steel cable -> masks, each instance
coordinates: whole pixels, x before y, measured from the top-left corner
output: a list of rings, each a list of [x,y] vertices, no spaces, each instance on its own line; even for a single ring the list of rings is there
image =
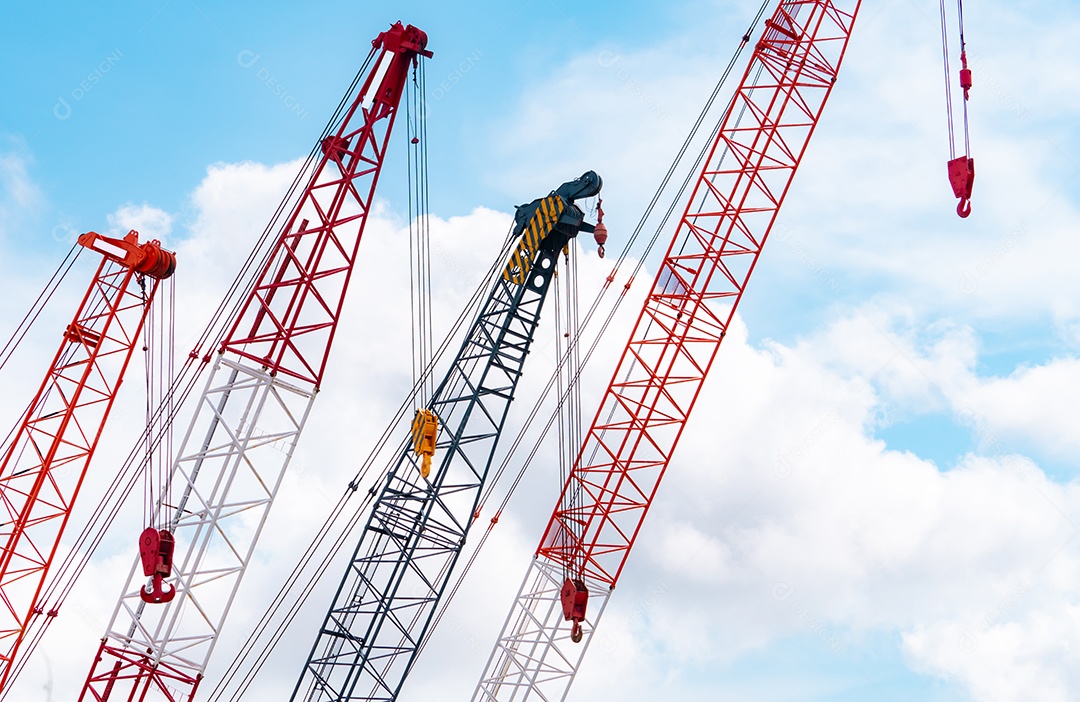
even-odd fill
[[[138,456],[148,434],[153,436],[152,445],[156,447],[165,434],[171,437],[171,424],[191,393],[209,360],[209,350],[203,356],[203,349],[217,347],[228,331],[227,322],[235,318],[257,282],[257,274],[252,269],[258,262],[256,272],[265,269],[277,247],[267,245],[272,234],[277,231],[283,213],[290,211],[299,186],[308,179],[311,166],[320,150],[322,140],[339,127],[344,117],[344,109],[368,68],[375,52],[373,48],[302,165],[254,247],[226,292],[165,395],[169,400],[158,405],[150,424],[145,428],[101,498],[101,506],[82,530],[71,547],[71,553],[80,555],[64,561],[47,581],[41,602],[52,600],[57,603],[53,609],[58,611],[97,548],[147,465],[147,460],[139,461]],[[24,646],[24,652],[13,668],[9,680],[13,682],[22,671],[54,617],[39,618],[31,626],[31,632]],[[9,684],[0,694],[0,702],[6,699],[13,685]]]
[[[599,308],[624,262],[634,247],[640,235],[701,127],[749,40],[750,35],[760,21],[769,3],[764,0],[738,47],[712,91],[687,136],[615,263],[612,272],[591,305],[580,327],[583,332]],[[281,589],[238,655],[222,680],[211,693],[211,700],[221,700],[229,684],[240,674],[239,670],[251,655],[251,650],[257,645],[254,641],[269,628],[269,619],[281,609],[284,599],[299,581],[299,575],[303,567],[310,563],[309,554],[322,545],[342,510],[335,508],[297,566],[290,575],[290,579]],[[580,371],[589,361],[625,297],[625,292],[640,271],[670,219],[692,178],[708,152],[709,145],[719,131],[722,122],[718,121],[712,132],[712,138],[702,148],[644,249],[643,253],[635,263],[623,292],[616,300],[585,355],[574,378],[574,386],[579,385]],[[237,698],[247,691],[269,656],[273,648],[280,640],[331,560],[337,547],[344,542],[345,531],[335,541],[335,548],[319,563],[320,567],[307,579],[300,595],[290,608],[267,642],[242,676],[238,690],[234,693]],[[522,429],[515,438],[509,451],[485,489],[481,502],[481,508],[485,505],[539,412],[540,407],[555,385],[564,364],[569,362],[568,354],[581,352],[575,348],[580,341],[575,338],[561,357],[555,372],[551,375],[539,401],[535,405]],[[474,550],[448,595],[444,597],[439,611],[417,649],[420,653],[440,621],[490,532],[490,526]],[[542,441],[559,414],[556,408],[515,479],[496,514],[500,514],[523,477],[525,471],[538,451]],[[384,438],[369,455],[358,476],[365,475],[393,429],[397,425],[413,398],[412,393],[402,405],[384,434]],[[361,506],[355,511],[350,523],[354,526],[375,495],[369,492]],[[568,388],[559,398],[559,405],[568,401],[567,394],[573,391]],[[447,346],[445,341],[442,348],[433,362],[433,367]],[[493,268],[497,271],[503,259],[499,258]],[[380,477],[384,477],[391,467],[387,466]],[[342,497],[346,501],[351,491]],[[506,250],[500,255],[505,256]]]

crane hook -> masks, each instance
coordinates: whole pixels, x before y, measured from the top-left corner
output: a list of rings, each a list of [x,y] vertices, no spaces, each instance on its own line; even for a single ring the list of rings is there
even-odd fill
[[[175,586],[169,585],[167,589],[163,586],[163,577],[159,574],[154,574],[152,582],[143,587],[140,591],[140,597],[142,601],[151,604],[158,604],[167,603],[174,599],[176,592]]]
[[[956,210],[959,217],[966,218],[971,214],[971,200],[974,177],[974,162],[970,155],[970,136],[967,104],[970,98],[970,91],[973,85],[973,74],[968,62],[964,33],[963,10],[962,0],[957,0],[957,12],[959,28],[960,65],[959,78],[960,86],[963,92],[963,133],[964,156],[956,157],[949,59],[949,48],[946,5],[945,0],[940,0],[941,34],[945,74],[945,92],[950,154],[953,158],[947,163],[949,180],[955,196],[959,200]]]
[[[594,239],[598,246],[598,254],[600,258],[604,258],[605,254],[605,245],[608,238],[607,226],[603,224],[602,197],[597,201],[598,219],[594,231]]]
[[[581,624],[585,619],[589,592],[583,580],[578,578],[567,578],[560,592],[560,598],[563,610],[564,619],[572,622],[571,629],[571,640],[577,644],[583,639],[583,630]]]
[[[163,587],[163,580],[171,575],[173,553],[175,546],[174,538],[168,530],[149,527],[141,533],[139,540],[140,555],[143,567],[144,575],[152,577],[152,581],[140,590],[140,597],[144,602],[152,604],[167,603],[175,597],[176,591],[175,586]]]
[[[949,161],[947,165],[949,178],[954,194],[959,200],[957,207],[957,214],[962,218],[967,218],[971,212],[971,206],[970,202],[975,174],[974,159],[967,156],[961,156]]]

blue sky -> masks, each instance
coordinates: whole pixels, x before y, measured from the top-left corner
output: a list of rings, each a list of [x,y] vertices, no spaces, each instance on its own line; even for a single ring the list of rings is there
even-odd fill
[[[1077,276],[1079,69],[1075,51],[1080,15],[1072,2],[980,0],[964,7],[975,81],[970,107],[977,174],[971,219],[957,219],[945,174],[947,152],[936,5],[894,0],[865,4],[841,78],[740,309],[742,326],[728,340],[606,622],[618,635],[610,649],[593,650],[572,699],[787,700],[1063,700],[1080,698],[1080,606],[1079,489],[1075,399],[1080,393],[1080,280]],[[24,4],[0,12],[0,58],[8,69],[0,109],[0,329],[9,329],[70,245],[70,232],[138,227],[176,247],[193,309],[212,300],[293,175],[290,162],[306,154],[379,31],[398,18],[427,30],[435,57],[428,63],[431,202],[448,275],[440,284],[448,318],[469,270],[486,266],[511,209],[592,167],[603,175],[612,252],[632,227],[757,6],[757,2],[567,3],[557,0],[499,3],[210,3],[155,2]],[[340,383],[324,391],[309,439],[299,474],[331,491],[359,450],[335,447],[332,438],[366,425],[374,435],[401,398],[390,338],[372,341],[364,325],[394,330],[401,322],[370,308],[370,296],[402,283],[390,264],[406,214],[402,129],[379,194],[384,206],[363,250],[373,263],[350,303],[356,319],[336,359]],[[439,698],[436,690],[471,690],[552,500],[520,498],[485,566],[491,598],[465,595],[417,673],[410,699]],[[107,574],[127,567],[131,551],[119,542],[92,569],[66,640],[93,647],[117,589]],[[317,512],[319,496],[300,483],[268,535],[282,554],[300,543],[288,528]],[[20,404],[26,381],[5,373],[5,422]],[[58,644],[47,655],[80,671],[89,657]],[[602,353],[591,367],[593,396],[610,372]],[[586,257],[585,280],[603,280],[606,263]],[[37,374],[29,351],[15,359],[27,377]],[[20,699],[47,699],[37,678]],[[43,350],[53,343],[44,331],[28,341]],[[272,583],[278,567],[268,554],[263,577]],[[823,628],[840,644],[839,652],[820,642]],[[641,608],[659,581],[666,595]],[[792,597],[769,597],[781,583]],[[623,340],[611,333],[610,358]]]
[[[15,149],[34,158],[32,170],[50,200],[42,218],[102,219],[118,196],[136,202],[147,201],[176,212],[210,163],[250,160],[274,164],[305,153],[371,46],[369,41],[395,17],[428,29],[438,61],[430,66],[431,113],[432,171],[446,186],[433,189],[434,209],[446,215],[466,213],[478,205],[502,207],[506,196],[484,177],[492,156],[484,150],[486,126],[509,109],[504,98],[527,90],[544,77],[552,62],[585,46],[645,41],[652,32],[675,28],[688,9],[627,2],[616,12],[603,5],[579,6],[570,15],[541,0],[524,4],[472,3],[464,7],[437,3],[399,3],[361,11],[353,2],[326,2],[310,7],[287,3],[235,3],[215,7],[177,0],[170,2],[111,3],[63,6],[29,5],[7,11],[1,34],[5,65],[34,66],[34,70],[12,72],[6,87],[20,99],[3,101],[0,118]],[[238,59],[242,52],[256,52],[258,63],[246,69]],[[283,87],[292,102],[266,85],[271,78]],[[571,104],[589,95],[560,96]]]

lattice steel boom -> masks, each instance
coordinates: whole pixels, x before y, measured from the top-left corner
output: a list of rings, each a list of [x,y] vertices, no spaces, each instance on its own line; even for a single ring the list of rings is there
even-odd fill
[[[173,466],[171,493],[178,496],[170,526],[177,544],[170,583],[176,587],[175,600],[146,606],[139,595],[145,581],[136,561],[85,684],[79,700],[192,701],[321,383],[406,80],[420,56],[429,56],[426,33],[399,22],[373,40],[368,72],[330,135],[323,139],[306,186],[284,224],[273,251],[221,347]]]
[[[662,478],[834,84],[861,1],[781,0],[756,46],[640,314],[473,697],[474,702],[560,700],[566,696],[609,597],[618,580]]]
[[[25,634],[35,616],[56,617],[60,603],[42,601],[42,589],[74,505],[161,280],[174,274],[176,259],[155,240],[139,245],[136,231],[119,240],[90,232],[79,237],[78,244],[102,254],[102,259],[71,323],[66,328],[49,370],[0,461],[0,603],[0,688],[6,686]]]
[[[291,699],[310,702],[395,699],[425,637],[470,528],[487,474],[533,339],[560,252],[579,231],[593,231],[574,201],[600,192],[601,179],[590,171],[547,196],[518,209],[516,233],[521,238],[502,275],[498,278],[451,367],[424,410],[419,413],[414,435],[420,437],[434,415],[442,428],[435,444],[435,465],[430,468],[423,443],[410,438],[381,488],[351,561]]]

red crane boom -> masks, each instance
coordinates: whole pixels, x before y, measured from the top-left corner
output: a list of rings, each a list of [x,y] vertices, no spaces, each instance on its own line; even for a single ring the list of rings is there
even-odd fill
[[[673,453],[837,77],[861,0],[781,0],[766,27],[731,103],[628,342],[586,437],[472,700],[564,700],[610,593],[615,587]]]
[[[102,259],[71,323],[67,326],[49,370],[0,461],[0,545],[0,689],[5,686],[29,624],[37,616],[55,617],[55,609],[44,612],[39,600],[45,580],[133,352],[160,281],[171,276],[175,268],[175,255],[162,249],[157,240],[139,245],[137,233],[133,231],[120,240],[90,232],[78,238],[78,244],[102,254]]]
[[[186,702],[193,700],[320,387],[409,72],[427,52],[427,34],[415,27],[397,22],[373,41],[368,60],[317,148],[306,185],[291,209],[253,286],[230,325],[173,465],[166,493],[176,495],[175,503],[159,500],[168,517],[165,530],[176,546],[148,591],[141,562],[135,562],[78,699]]]

